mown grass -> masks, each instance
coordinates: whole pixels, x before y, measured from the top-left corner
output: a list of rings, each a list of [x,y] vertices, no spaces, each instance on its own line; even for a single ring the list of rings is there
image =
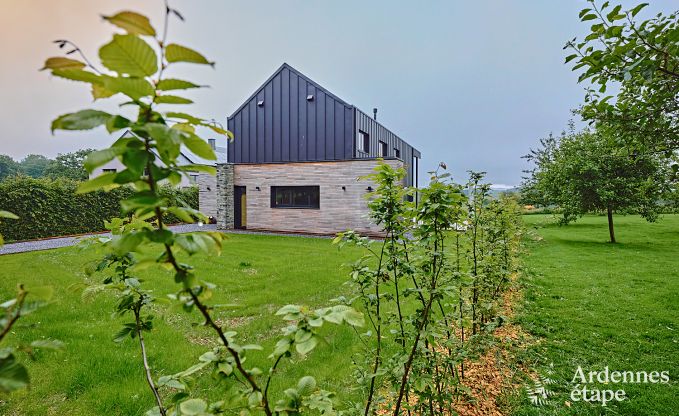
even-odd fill
[[[679,215],[667,215],[654,225],[634,216],[616,218],[619,244],[608,244],[605,217],[588,216],[568,227],[558,227],[550,215],[533,215],[523,217],[538,239],[529,242],[525,263],[525,299],[517,317],[522,325],[540,341],[518,358],[545,375],[549,364],[553,362],[555,384],[549,387],[557,393],[545,406],[535,407],[527,401],[525,393],[512,397],[508,403],[517,415],[663,415],[676,414],[679,407],[679,244]],[[139,362],[138,344],[131,340],[116,345],[111,339],[125,319],[112,316],[114,296],[106,292],[86,301],[72,285],[103,280],[103,275],[87,277],[83,267],[98,255],[74,248],[0,256],[0,299],[10,298],[18,281],[31,286],[52,285],[56,291],[53,303],[24,319],[7,341],[14,345],[40,338],[58,338],[67,344],[62,352],[39,351],[32,361],[24,356],[32,378],[31,389],[0,398],[0,415],[140,415],[153,405]],[[204,278],[219,285],[213,302],[239,305],[220,310],[217,316],[240,333],[242,341],[262,343],[266,350],[249,358],[252,365],[263,365],[283,322],[272,314],[287,302],[321,307],[345,291],[348,269],[341,265],[354,260],[360,253],[350,247],[337,252],[329,240],[271,236],[234,235],[226,242],[223,256],[190,259]],[[176,308],[158,306],[156,312],[156,328],[147,338],[151,363],[156,375],[171,374],[192,365],[200,354],[211,347],[212,333],[199,325],[201,320],[197,313],[189,315]],[[320,345],[307,359],[295,358],[296,363],[285,365],[274,391],[280,391],[307,373],[314,375],[324,388],[339,392],[342,398],[352,398],[351,354],[360,346],[349,328],[327,327],[328,345]],[[671,384],[616,385],[625,390],[630,400],[605,407],[572,402],[568,407],[571,380],[578,365],[587,370],[670,370]],[[145,276],[161,298],[176,289],[170,275],[156,270]],[[197,395],[217,399],[223,393],[206,374],[196,387]]]
[[[103,293],[84,301],[81,290],[72,289],[83,282],[98,283],[105,275],[86,276],[84,266],[98,254],[74,248],[0,256],[0,300],[11,297],[18,281],[30,287],[50,285],[55,289],[54,302],[22,319],[6,342],[15,345],[42,338],[53,338],[65,341],[66,347],[60,352],[39,351],[32,361],[22,354],[21,359],[27,364],[32,380],[31,389],[0,398],[0,415],[140,415],[154,405],[143,375],[137,342],[132,340],[117,344],[112,341],[113,334],[130,318],[113,317],[114,293]],[[348,290],[342,285],[348,278],[348,270],[343,264],[354,260],[359,252],[349,247],[338,251],[329,240],[271,236],[233,235],[226,241],[222,256],[185,259],[196,266],[199,276],[218,285],[212,304],[235,304],[217,312],[217,317],[238,332],[243,343],[259,343],[265,346],[265,351],[250,353],[249,364],[264,366],[284,322],[273,314],[279,307],[292,303],[320,307],[330,304],[330,300]],[[146,336],[151,363],[156,376],[175,373],[197,362],[198,356],[211,348],[214,337],[212,332],[199,325],[202,321],[197,311],[189,315],[177,307],[156,306],[155,330]],[[351,354],[355,345],[353,329],[329,325],[325,331],[329,344],[320,346],[305,359],[295,356],[296,365],[285,364],[281,369],[280,382],[273,385],[274,392],[290,387],[303,375],[313,374],[324,388],[342,393],[342,397],[351,397]],[[178,289],[170,273],[156,271],[140,273],[161,297]],[[218,399],[223,393],[206,374],[196,387],[197,395]]]
[[[649,224],[637,216],[615,217],[618,244],[607,243],[606,217],[588,216],[571,225],[563,227],[556,225],[553,217],[548,215],[524,216],[527,224],[542,240],[529,243],[529,254],[524,262],[527,266],[525,300],[520,322],[524,328],[539,338],[540,342],[530,348],[527,359],[536,361],[539,373],[546,376],[549,364],[553,362],[556,384],[549,387],[558,394],[549,400],[548,406],[533,407],[523,396],[515,413],[519,415],[590,415],[609,414],[632,415],[679,415],[679,215],[665,215],[657,223]],[[577,403],[570,400],[571,382],[579,365],[587,372],[601,370],[608,366],[610,370],[653,371],[670,371],[671,384],[624,384],[594,385],[600,389],[625,390],[629,400],[606,405]]]

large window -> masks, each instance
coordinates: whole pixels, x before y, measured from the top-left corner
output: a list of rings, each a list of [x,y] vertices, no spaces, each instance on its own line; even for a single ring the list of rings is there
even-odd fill
[[[370,138],[368,134],[368,133],[359,130],[359,133],[357,137],[357,149],[362,152],[369,153],[370,149]]]
[[[290,208],[313,209],[319,209],[319,186],[271,186],[271,208]]]

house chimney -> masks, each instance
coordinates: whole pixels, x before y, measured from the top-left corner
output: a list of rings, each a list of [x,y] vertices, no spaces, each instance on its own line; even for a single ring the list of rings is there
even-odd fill
[[[373,108],[373,113],[375,122],[377,119],[377,113],[378,109],[377,108]]]

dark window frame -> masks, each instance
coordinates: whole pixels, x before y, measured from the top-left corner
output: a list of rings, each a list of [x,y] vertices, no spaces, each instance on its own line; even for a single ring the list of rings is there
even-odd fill
[[[388,157],[388,146],[386,142],[380,140],[379,142],[378,140],[378,157]]]
[[[394,155],[395,157],[400,159],[400,149],[399,149],[395,147],[394,150]]]
[[[357,144],[359,144],[360,145],[358,149],[360,151],[365,153],[369,153],[370,151],[370,135],[367,133],[361,130],[359,130],[359,140]]]
[[[270,195],[271,193],[271,208],[278,209],[320,209],[320,186],[316,185],[310,186],[271,186]],[[310,194],[307,198],[303,195],[295,195],[294,192],[306,192]],[[307,203],[300,203],[300,199],[306,199]],[[280,198],[278,198],[279,192],[280,194]],[[288,196],[284,194],[289,193]]]

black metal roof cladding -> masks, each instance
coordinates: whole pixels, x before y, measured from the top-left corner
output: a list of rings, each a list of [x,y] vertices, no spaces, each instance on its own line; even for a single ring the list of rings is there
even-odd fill
[[[273,74],[262,83],[260,87],[255,90],[228,118],[229,119],[233,118],[236,114],[249,104],[265,87],[268,84],[280,73],[286,68],[316,87],[321,90],[327,95],[338,101],[348,107],[353,108],[365,114],[361,109],[351,104],[340,98],[322,86],[287,63],[284,62]],[[400,139],[400,136],[396,134],[375,119],[374,122]],[[420,157],[420,153],[417,149],[413,147],[414,152]]]

